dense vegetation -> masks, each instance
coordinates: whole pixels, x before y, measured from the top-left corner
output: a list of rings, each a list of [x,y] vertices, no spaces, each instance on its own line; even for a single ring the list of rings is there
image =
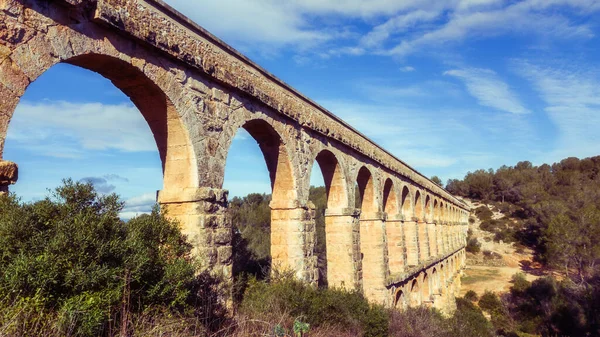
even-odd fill
[[[197,317],[212,318],[213,312],[198,312],[206,307],[200,304],[211,298],[204,293],[207,286],[206,279],[195,274],[199,267],[190,257],[191,248],[175,224],[169,221],[155,207],[150,215],[142,215],[126,223],[118,218],[123,204],[116,195],[99,195],[91,184],[76,183],[68,180],[50,196],[35,203],[22,203],[13,195],[0,197],[0,309],[0,335],[16,336],[51,335],[93,336],[108,335],[120,330],[123,336],[135,327],[129,325],[130,315],[145,317],[154,311],[166,311],[173,315],[184,315],[194,311]],[[184,329],[195,330],[194,323]]]
[[[489,207],[481,206],[473,211],[481,221],[480,229],[496,233],[495,240],[527,245],[534,249],[537,260],[561,273],[562,282],[550,277],[545,277],[530,283],[521,275],[515,275],[510,293],[499,296],[487,292],[479,299],[470,296],[473,301],[479,301],[479,306],[491,315],[491,320],[498,334],[508,336],[526,333],[548,336],[600,336],[600,272],[598,265],[600,258],[600,156],[584,159],[568,158],[552,165],[533,166],[530,162],[521,162],[513,167],[504,166],[496,170],[480,170],[468,173],[463,180],[448,180],[447,188],[451,193],[487,203],[510,216],[507,218],[494,220]],[[469,238],[466,247],[475,254],[480,248],[475,238]]]
[[[486,292],[479,298],[473,293],[464,296],[473,302],[478,302],[478,306],[490,315],[491,322],[498,335],[505,336],[521,336],[525,334],[548,336],[600,336],[600,278],[596,277],[589,280],[591,287],[574,286],[569,280],[559,282],[550,277],[540,278],[533,282],[527,282],[522,274],[518,274],[513,277],[513,284],[509,293],[499,296],[491,292]]]
[[[90,183],[78,183],[68,180],[46,199],[32,203],[23,203],[14,195],[0,197],[0,336],[169,336],[180,337],[203,336],[282,336],[286,335],[323,336],[492,336],[492,328],[479,309],[465,301],[459,302],[457,314],[446,319],[434,311],[422,308],[408,310],[403,313],[369,304],[360,293],[313,287],[301,283],[281,273],[269,274],[265,281],[246,276],[243,294],[234,303],[235,315],[229,316],[222,306],[223,292],[222,284],[205,273],[196,273],[202,267],[190,257],[191,248],[174,223],[170,221],[155,208],[151,214],[138,217],[126,222],[117,217],[123,206],[117,195],[100,195]],[[263,239],[249,236],[251,229],[267,234],[268,222],[264,217],[268,196],[254,195],[232,202],[238,218],[249,220],[237,224],[238,239],[246,246],[235,247],[252,253],[250,260],[269,259]],[[263,225],[252,229],[248,226],[256,223]]]
[[[478,170],[467,174],[463,180],[448,180],[447,190],[457,195],[493,203],[501,210],[522,220],[523,226],[510,231],[506,222],[501,220],[491,220],[490,215],[478,214],[483,221],[481,228],[487,230],[506,229],[498,231],[505,241],[515,240],[535,248],[538,259],[552,266],[562,268],[567,275],[574,273],[581,283],[592,276],[597,269],[600,258],[600,156],[580,160],[576,158],[568,158],[552,165],[533,166],[530,162],[520,162],[513,167],[504,166],[496,170]],[[480,212],[490,212],[484,206]]]

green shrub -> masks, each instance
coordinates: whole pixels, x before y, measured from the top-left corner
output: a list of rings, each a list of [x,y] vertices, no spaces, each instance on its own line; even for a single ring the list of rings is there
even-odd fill
[[[472,302],[477,302],[479,299],[479,295],[478,297],[477,293],[472,290],[469,290],[464,296],[464,298]]]
[[[470,238],[467,243],[466,250],[468,252],[473,253],[475,254],[480,252],[481,245],[476,238]]]
[[[502,259],[502,256],[499,254],[495,252],[487,250],[485,250],[484,249],[483,254],[484,259],[491,260],[497,260]]]
[[[487,206],[480,206],[474,210],[476,216],[482,221],[488,221],[492,219],[493,213]]]
[[[150,215],[143,215],[126,222],[120,220],[119,213],[124,205],[115,194],[99,195],[90,183],[77,183],[67,179],[51,196],[32,204],[23,204],[13,195],[0,198],[0,299],[3,305],[22,303],[22,299],[37,298],[36,302],[46,310],[56,311],[58,330],[77,336],[98,336],[107,330],[109,320],[126,313],[122,310],[124,300],[127,311],[140,312],[153,305],[160,305],[171,310],[182,311],[194,301],[199,285],[195,266],[190,257],[191,247],[179,230],[178,225],[167,220],[155,206]]]
[[[478,308],[471,302],[462,298],[457,298],[456,301],[457,309],[452,319],[453,323],[452,331],[454,336],[488,336],[492,337],[495,336],[492,325],[485,317],[479,308]]]
[[[445,318],[437,311],[422,307],[408,308],[402,312],[391,310],[390,327],[390,336],[397,337],[428,337],[432,336],[441,337],[451,337],[451,333],[452,325],[450,320]]]
[[[480,297],[478,304],[481,309],[488,312],[492,313],[493,312],[500,311],[502,308],[502,304],[500,300],[496,294],[492,292],[488,291],[484,291],[486,292]]]
[[[531,285],[531,282],[527,281],[524,274],[520,272],[513,275],[511,281],[513,284],[510,289],[511,293],[515,294],[515,295],[519,294],[523,294]]]
[[[302,317],[305,322],[316,328],[327,325],[336,324],[342,329],[356,333],[361,332],[365,336],[387,336],[388,326],[388,312],[381,307],[369,304],[367,300],[359,293],[333,289],[320,289],[305,284],[290,277],[285,277],[277,280],[273,280],[269,283],[251,278],[239,308],[240,313],[247,317],[260,317],[266,320],[278,320],[282,317]]]

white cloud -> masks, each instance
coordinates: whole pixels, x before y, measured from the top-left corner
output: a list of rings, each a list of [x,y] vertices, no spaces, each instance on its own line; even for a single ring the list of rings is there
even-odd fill
[[[457,69],[444,72],[445,75],[453,76],[462,80],[465,84],[469,93],[478,100],[479,104],[496,109],[517,114],[523,114],[531,112],[524,107],[515,94],[506,83],[499,79],[496,73],[488,69],[482,69],[470,68],[468,69]]]
[[[411,66],[407,66],[400,68],[400,71],[405,72],[411,72],[415,71],[415,68]]]
[[[578,156],[582,157],[600,154],[600,134],[597,129],[600,124],[600,71],[592,67],[581,68],[571,65],[558,64],[550,65],[539,65],[523,60],[514,61],[515,71],[530,81],[535,89],[540,95],[546,106],[545,111],[558,130],[558,134],[555,151],[546,155],[550,158],[544,160],[553,161],[569,156]]]
[[[109,105],[98,103],[72,103],[61,101],[45,101],[37,103],[23,101],[17,107],[8,131],[7,140],[19,147],[49,156],[61,158],[74,158],[84,156],[87,150],[106,150],[110,149],[128,152],[149,151],[157,151],[156,143],[146,122],[139,111],[132,104]]]
[[[125,206],[123,210],[120,214],[120,217],[124,219],[130,219],[136,216],[143,214],[147,214],[151,212],[153,207],[156,203],[156,193],[147,193],[145,194],[130,198],[125,201]]]
[[[245,50],[257,50],[264,54],[271,54],[281,47],[294,48],[302,52],[328,56],[343,55],[362,55],[366,53],[373,53],[397,56],[406,56],[427,47],[436,47],[451,42],[460,42],[470,37],[483,36],[493,36],[512,32],[522,34],[570,38],[576,36],[587,38],[593,35],[589,26],[577,20],[571,20],[554,9],[561,7],[572,9],[574,14],[583,15],[600,9],[597,0],[527,0],[516,2],[501,0],[452,0],[438,1],[416,0],[401,1],[395,0],[296,0],[288,1],[266,0],[230,0],[197,2],[185,0],[167,0],[168,3],[219,37]],[[366,24],[370,31],[364,34],[360,32]]]
[[[487,1],[470,1],[470,6],[464,1],[459,4],[458,9],[449,13],[447,22],[432,29],[427,30],[415,36],[409,36],[394,47],[388,50],[385,54],[403,57],[427,47],[437,47],[450,43],[461,42],[467,38],[481,36],[495,36],[510,33],[568,38],[578,37],[589,38],[593,36],[593,32],[588,25],[579,23],[553,11],[551,7],[563,6],[588,11],[600,9],[592,0],[575,2],[566,1],[551,1],[525,0],[500,8],[496,6],[501,2]],[[483,10],[478,9],[482,5],[492,5],[491,9]],[[476,10],[465,10],[473,8],[474,4]]]
[[[383,43],[389,39],[392,34],[396,34],[403,33],[412,28],[419,23],[432,21],[442,13],[438,11],[431,11],[417,10],[409,13],[399,15],[389,19],[384,23],[375,27],[367,34],[361,38],[360,43],[361,47],[380,47]]]
[[[264,1],[254,0],[235,0],[203,1],[199,4],[198,2],[186,0],[167,0],[169,4],[183,13],[194,21],[225,40],[249,47],[257,42],[269,44],[267,49],[277,46],[282,46],[287,44],[308,46],[324,42],[332,38],[333,34],[325,30],[319,30],[311,27],[302,12],[298,10],[298,6],[292,3],[268,0]]]

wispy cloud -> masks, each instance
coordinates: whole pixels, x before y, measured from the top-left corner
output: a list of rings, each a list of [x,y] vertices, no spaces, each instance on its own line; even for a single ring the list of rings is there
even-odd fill
[[[36,152],[48,156],[62,158],[75,158],[84,156],[87,150],[106,150],[110,149],[128,152],[147,151],[157,151],[156,143],[146,122],[138,110],[131,104],[110,105],[99,103],[73,103],[61,101],[44,101],[35,103],[24,101],[19,104],[16,110],[6,138],[18,147]]]
[[[108,174],[101,177],[85,177],[79,180],[83,182],[91,183],[100,194],[106,194],[114,192],[117,186],[109,182],[118,182],[125,183],[129,182],[129,180],[116,174]]]
[[[143,214],[147,214],[151,212],[153,207],[156,203],[156,193],[147,193],[145,194],[130,198],[125,201],[125,206],[123,210],[120,214],[120,217],[124,219],[130,219],[136,216]]]
[[[85,177],[81,179],[80,178],[80,182],[84,182],[92,184],[97,191],[102,194],[107,194],[113,192],[116,188],[116,186],[112,184],[109,184],[108,180],[104,178],[100,177]]]
[[[549,154],[549,160],[557,160],[567,156],[578,156],[582,157],[600,154],[600,134],[597,129],[600,124],[600,69],[588,66],[584,67],[558,62],[547,64],[539,64],[526,60],[514,60],[515,71],[529,80],[545,104],[545,111],[558,130],[558,140],[555,151]]]
[[[486,69],[467,68],[469,69],[459,69],[449,70],[443,73],[458,78],[464,82],[469,93],[478,100],[479,104],[496,109],[517,114],[523,114],[531,112],[524,107],[516,95],[509,87],[506,83],[502,81],[494,71]]]
[[[525,0],[516,2],[500,0],[452,0],[438,1],[414,0],[403,1],[385,0],[364,1],[358,0],[295,0],[291,1],[259,0],[229,0],[205,2],[200,6],[190,0],[167,0],[167,2],[218,36],[245,50],[257,50],[262,53],[271,53],[282,47],[300,52],[328,57],[343,55],[362,55],[371,53],[402,57],[425,50],[462,42],[470,38],[511,34],[568,39],[577,37],[587,39],[594,35],[590,25],[555,9],[564,9],[576,17],[600,10],[597,0],[546,0]]]
[[[525,0],[500,8],[493,7],[488,10],[458,11],[451,11],[446,22],[415,36],[409,37],[384,53],[388,55],[403,57],[421,50],[426,47],[437,47],[444,46],[450,43],[459,43],[468,38],[482,36],[496,36],[508,33],[514,33],[567,39],[576,37],[583,38],[590,38],[594,36],[592,29],[587,25],[559,14],[552,9],[560,6],[588,12],[600,9],[594,0],[573,2],[569,1],[551,1]],[[463,10],[469,8],[462,6]],[[480,3],[486,4],[487,0]],[[489,4],[495,4],[491,0]]]

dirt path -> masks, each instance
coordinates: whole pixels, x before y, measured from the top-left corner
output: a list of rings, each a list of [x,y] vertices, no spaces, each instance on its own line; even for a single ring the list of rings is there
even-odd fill
[[[516,253],[512,243],[494,242],[493,239],[494,234],[480,229],[481,222],[477,217],[475,222],[468,225],[474,236],[481,244],[481,251],[489,251],[498,254],[501,258],[494,260],[487,260],[483,259],[482,252],[476,255],[468,254],[467,265],[462,278],[461,296],[471,289],[481,296],[486,290],[498,293],[508,292],[512,284],[511,281],[513,275],[520,272],[525,274],[527,280],[532,281],[540,277],[528,272],[531,268],[523,268],[531,265],[532,257],[532,251],[526,251],[522,254]],[[465,199],[465,202],[474,209],[482,205]],[[499,212],[494,212],[492,219],[502,219],[505,215]]]
[[[491,291],[497,293],[508,292],[512,285],[511,280],[513,275],[519,272],[524,272],[518,267],[501,267],[479,266],[467,266],[467,267],[461,280],[462,284],[460,296],[464,296],[467,291],[472,290],[476,292],[480,296],[486,291]],[[532,281],[540,277],[533,275],[524,273],[527,280]]]

